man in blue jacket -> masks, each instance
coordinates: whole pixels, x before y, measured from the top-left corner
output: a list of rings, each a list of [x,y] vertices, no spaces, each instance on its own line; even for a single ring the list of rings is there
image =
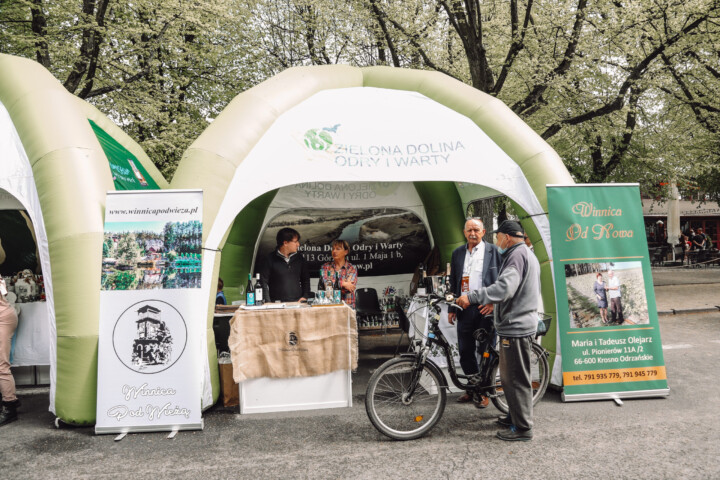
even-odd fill
[[[481,287],[457,299],[457,304],[466,309],[472,304],[495,304],[494,315],[495,326],[500,339],[499,351],[500,355],[499,363],[500,379],[509,409],[509,415],[498,418],[497,423],[506,428],[497,432],[497,437],[506,441],[527,441],[533,438],[533,417],[531,369],[530,360],[533,339],[536,333],[538,320],[537,312],[540,299],[540,268],[538,260],[525,244],[523,230],[519,222],[506,220],[493,233],[497,233],[496,243],[502,256],[502,264],[496,282],[488,287]]]
[[[481,287],[491,285],[496,281],[501,261],[501,257],[497,247],[482,240],[485,232],[482,220],[478,218],[469,218],[466,222],[463,232],[468,244],[458,247],[452,254],[451,261],[450,284],[453,293],[457,298]],[[493,320],[491,314],[493,310],[493,304],[483,305],[474,304],[457,314],[453,312],[448,313],[448,322],[453,325],[457,319],[458,346],[460,357],[460,364],[465,375],[474,375],[479,371],[476,353],[477,347],[474,332],[482,328],[489,332]],[[474,400],[468,392],[458,398],[458,402],[466,403],[473,399],[476,407],[481,408],[487,407],[489,400],[484,396]]]

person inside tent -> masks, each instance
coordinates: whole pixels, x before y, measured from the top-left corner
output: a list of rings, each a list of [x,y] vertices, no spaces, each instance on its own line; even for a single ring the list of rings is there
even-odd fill
[[[218,305],[227,305],[227,300],[223,291],[224,285],[223,279],[219,277],[218,282],[216,300],[215,304]]]
[[[332,242],[331,256],[333,260],[322,265],[323,284],[330,282],[334,285],[336,277],[338,275],[342,293],[341,297],[344,302],[353,308],[355,307],[355,293],[358,277],[357,269],[346,259],[349,252],[349,244],[344,240],[336,240]]]
[[[279,230],[276,236],[276,249],[265,258],[259,272],[264,283],[263,288],[264,297],[272,302],[276,301],[285,302],[306,301],[310,294],[310,280],[309,271],[302,254],[298,252],[300,244],[300,234],[295,229],[285,227]]]

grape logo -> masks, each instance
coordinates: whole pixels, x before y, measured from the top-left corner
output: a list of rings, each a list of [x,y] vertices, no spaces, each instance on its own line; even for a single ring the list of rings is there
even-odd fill
[[[333,138],[332,134],[337,133],[337,129],[341,124],[337,124],[332,127],[324,127],[321,129],[311,129],[306,132],[304,136],[304,142],[307,147],[317,151],[326,151],[333,143]]]
[[[187,329],[185,321],[178,311],[171,305],[165,302],[157,300],[147,300],[134,304],[125,310],[116,321],[113,333],[113,348],[118,359],[128,368],[138,373],[147,374],[159,373],[172,367],[183,355],[187,341]]]

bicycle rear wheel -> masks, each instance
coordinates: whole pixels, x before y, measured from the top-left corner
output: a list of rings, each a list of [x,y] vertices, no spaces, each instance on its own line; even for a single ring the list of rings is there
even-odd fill
[[[531,371],[531,379],[533,390],[533,407],[541,399],[546,391],[550,378],[549,364],[547,359],[546,352],[541,346],[533,342],[532,345],[530,361]],[[490,377],[495,380],[495,390],[496,396],[491,399],[493,403],[502,413],[508,413],[509,409],[507,403],[500,380],[499,367],[500,366],[496,365]]]
[[[365,405],[368,416],[373,425],[383,434],[396,440],[412,440],[422,436],[432,429],[442,416],[446,403],[446,390],[443,386],[443,381],[438,370],[426,365],[419,373],[415,368],[415,359],[399,357],[388,361],[378,368],[370,378],[366,392]],[[417,378],[417,384],[413,394],[409,397],[409,390]]]

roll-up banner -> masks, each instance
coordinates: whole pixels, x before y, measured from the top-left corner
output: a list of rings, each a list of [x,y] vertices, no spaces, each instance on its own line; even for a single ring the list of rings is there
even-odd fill
[[[201,406],[201,344],[205,302],[201,292],[202,191],[198,190],[144,191],[108,192],[105,215],[101,288],[98,364],[98,384],[96,434],[115,433],[189,430],[202,429]]]
[[[548,186],[548,202],[552,244],[553,264],[563,371],[563,401],[665,396],[669,394],[663,355],[639,190],[638,184],[586,184],[570,186]]]

